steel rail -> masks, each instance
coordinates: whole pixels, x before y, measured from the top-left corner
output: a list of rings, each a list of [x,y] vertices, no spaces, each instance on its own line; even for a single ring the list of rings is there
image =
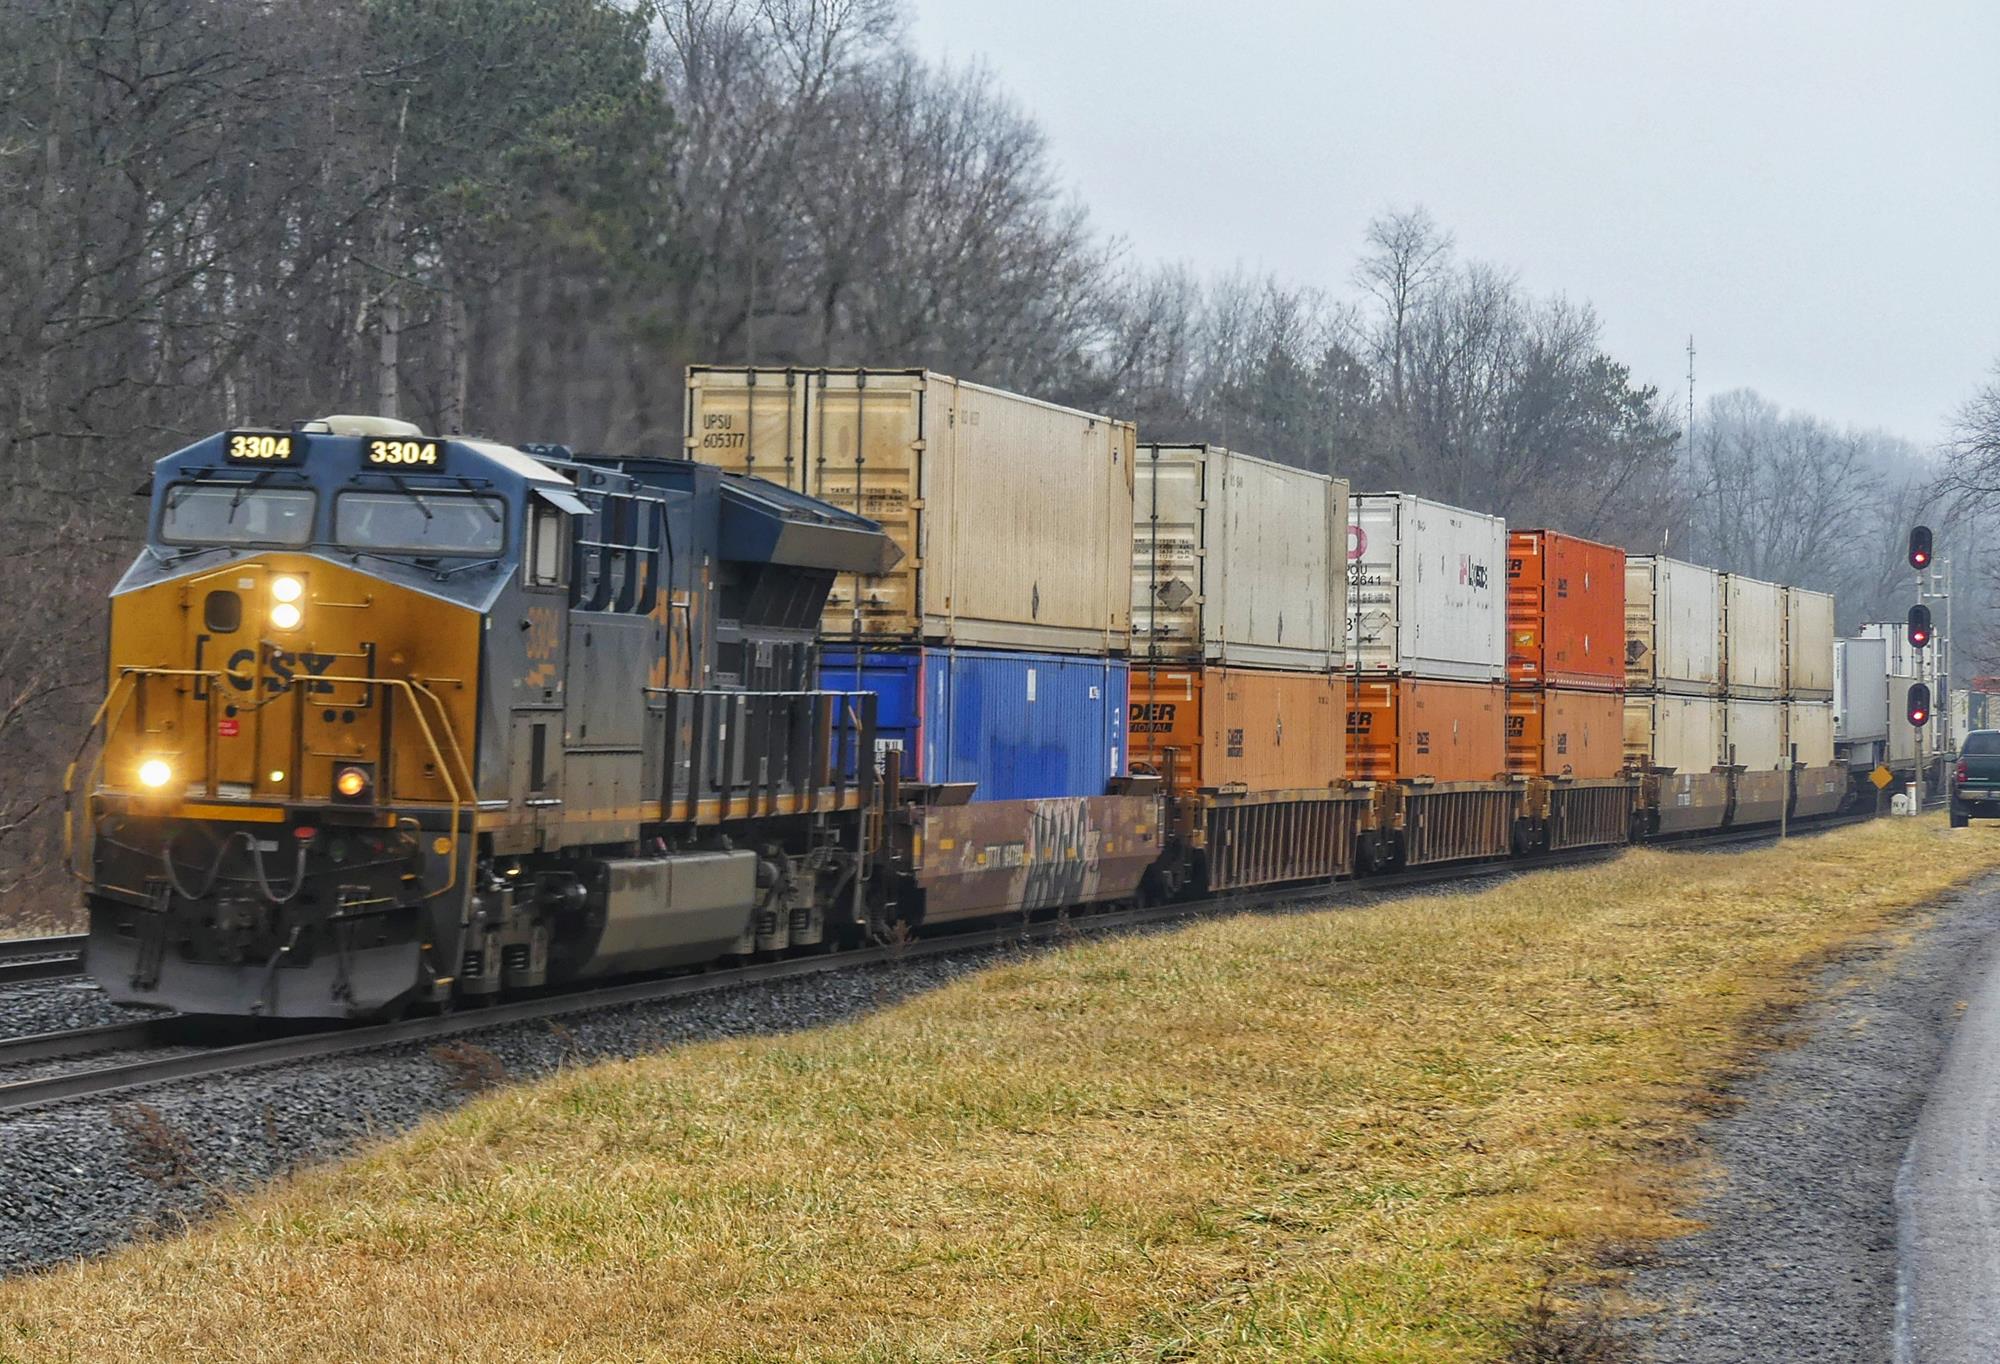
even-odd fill
[[[1620,843],[1506,860],[1446,863],[1371,877],[1282,887],[1158,906],[1071,915],[1060,913],[973,931],[942,929],[907,941],[596,987],[379,1024],[344,1026],[208,1047],[202,1050],[0,1084],[0,1114],[89,1098],[113,1097],[158,1084],[452,1038],[506,1026],[632,1005],[687,998],[860,969],[1237,913],[1326,906],[1430,888],[1585,866],[1617,857],[1632,845]],[[0,1062],[61,1057],[189,1040],[176,1026],[190,1020],[166,1019],[0,1042]],[[1667,846],[1668,852],[1777,839],[1774,827]],[[1808,836],[1865,819],[1836,815],[1793,827],[1793,836]]]
[[[84,972],[81,959],[86,937],[79,934],[0,940],[0,986],[79,976]]]

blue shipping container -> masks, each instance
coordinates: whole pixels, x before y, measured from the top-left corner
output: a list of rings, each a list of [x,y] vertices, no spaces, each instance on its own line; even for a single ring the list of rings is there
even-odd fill
[[[975,784],[974,801],[1103,795],[1110,778],[1125,775],[1129,666],[1126,660],[952,647],[919,647],[861,652],[858,673],[854,651],[822,648],[821,685],[830,690],[868,690],[877,693],[877,748],[900,748],[905,781]]]

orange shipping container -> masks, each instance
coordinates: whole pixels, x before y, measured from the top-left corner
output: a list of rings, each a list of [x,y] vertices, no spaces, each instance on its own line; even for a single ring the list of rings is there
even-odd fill
[[[1508,681],[1515,686],[1545,686],[1610,690],[1623,689],[1626,674],[1625,555],[1621,549],[1547,530],[1514,530],[1509,533],[1507,648]]]
[[[1324,790],[1342,780],[1345,748],[1343,680],[1338,675],[1220,668],[1177,669],[1135,667],[1131,672],[1128,744],[1131,771],[1155,771],[1170,778],[1172,789],[1183,792],[1224,789],[1251,791]]]
[[[1561,689],[1516,689],[1509,692],[1506,722],[1508,771],[1517,775],[1600,779],[1618,776],[1623,766],[1624,697],[1614,692]]]
[[[1506,691],[1502,684],[1438,681],[1407,678],[1375,679],[1349,677],[1346,681],[1349,775],[1352,779],[1382,781],[1424,779],[1439,782],[1490,781],[1506,773],[1505,721]]]

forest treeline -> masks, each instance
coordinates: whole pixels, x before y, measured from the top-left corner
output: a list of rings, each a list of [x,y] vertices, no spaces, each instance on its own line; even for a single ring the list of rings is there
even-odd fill
[[[1422,209],[1384,210],[1361,242],[1327,242],[1329,259],[1352,261],[1350,288],[1332,292],[1145,261],[1092,226],[1085,188],[1062,183],[1038,125],[986,70],[919,59],[895,0],[0,0],[0,554],[10,578],[0,615],[0,886],[47,865],[61,770],[102,685],[102,597],[135,549],[144,504],[132,495],[153,459],[210,430],[355,410],[401,415],[432,429],[663,455],[681,449],[682,370],[690,361],[925,366],[1140,421],[1144,438],[1202,439],[1543,524],[1841,592],[1843,626],[1898,608],[1897,540],[1934,478],[1923,451],[1883,434],[1843,430],[1739,392],[1709,400],[1689,441],[1675,399],[1633,379],[1586,302],[1533,295],[1501,267],[1467,259]]]

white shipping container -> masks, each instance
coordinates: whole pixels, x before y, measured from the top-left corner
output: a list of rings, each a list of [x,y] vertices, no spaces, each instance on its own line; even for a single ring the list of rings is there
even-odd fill
[[[688,371],[686,447],[689,458],[780,484],[878,521],[904,554],[887,575],[838,577],[821,620],[828,638],[936,642],[1054,652],[1125,653],[1129,643],[1135,427],[922,370],[756,369],[696,366]]]
[[[1785,591],[1785,694],[1794,698],[1819,700],[1833,695],[1834,618],[1834,598],[1829,594],[1789,586]]]
[[[1628,556],[1626,584],[1627,688],[1700,695],[1719,695],[1722,690],[1722,576],[1712,569],[1660,556]]]
[[[1889,714],[1885,679],[1889,671],[1887,661],[1889,642],[1880,638],[1840,639],[1835,644],[1835,735],[1840,742],[1858,744],[1887,739]]]
[[[1785,720],[1784,705],[1780,700],[1726,698],[1725,747],[1733,765],[1752,771],[1766,771],[1778,768],[1785,757]]]
[[[1344,550],[1348,520],[1348,485],[1344,480],[1206,445],[1140,446],[1136,472],[1131,583],[1133,654],[1157,659],[1202,660],[1212,664],[1324,671],[1340,667],[1345,653],[1347,578]]]
[[[1503,519],[1404,494],[1360,494],[1351,499],[1347,551],[1349,570],[1349,661],[1356,670],[1450,680],[1499,681],[1505,677],[1506,623],[1506,529]]]
[[[1625,740],[1627,761],[1637,767],[1665,769],[1686,773],[1707,773],[1722,763],[1725,719],[1723,700],[1716,698],[1654,692],[1627,692],[1625,699]]]
[[[1726,695],[1774,699],[1782,694],[1784,682],[1784,589],[1779,585],[1732,574],[1723,576],[1724,642],[1723,669]]]
[[[1885,658],[1888,670],[1914,676],[1920,672],[1919,652],[1910,648],[1907,639],[1907,623],[1898,622],[1871,622],[1861,626],[1861,638],[1883,640],[1887,646]]]
[[[1834,760],[1834,707],[1830,701],[1791,701],[1786,703],[1786,743],[1795,765],[1809,767],[1830,766]]]

